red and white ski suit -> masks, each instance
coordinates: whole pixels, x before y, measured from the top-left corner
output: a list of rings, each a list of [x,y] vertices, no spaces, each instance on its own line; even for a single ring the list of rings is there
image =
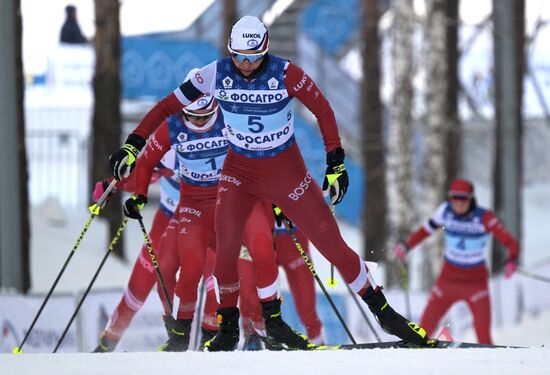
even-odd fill
[[[464,215],[458,215],[453,211],[449,202],[444,202],[420,228],[410,235],[406,242],[407,246],[411,249],[440,228],[445,231],[445,240],[446,244],[443,267],[433,287],[426,307],[422,315],[420,324],[429,335],[433,334],[439,323],[451,306],[458,301],[465,301],[473,314],[474,326],[479,343],[488,344],[492,343],[490,330],[491,326],[491,315],[490,298],[488,286],[488,272],[485,260],[489,249],[489,235],[494,235],[497,240],[509,249],[508,260],[515,261],[519,258],[519,245],[517,241],[500,222],[491,210],[475,206]]]

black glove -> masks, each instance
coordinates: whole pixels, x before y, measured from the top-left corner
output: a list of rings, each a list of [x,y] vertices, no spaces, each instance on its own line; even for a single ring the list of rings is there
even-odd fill
[[[137,157],[146,143],[146,140],[137,134],[131,133],[128,137],[125,144],[117,151],[112,154],[109,159],[109,165],[113,175],[116,180],[119,181],[123,178],[129,175],[135,166],[135,162]]]
[[[274,217],[278,227],[281,227],[286,228],[284,224],[285,219],[288,223],[290,229],[294,228],[294,226],[290,219],[287,218],[279,207],[274,204],[273,203],[273,207]]]
[[[124,213],[128,218],[137,219],[142,219],[140,212],[144,207],[147,202],[147,198],[142,195],[134,195],[126,200],[124,204]]]
[[[341,202],[348,188],[349,182],[348,176],[344,165],[345,151],[341,148],[336,148],[326,154],[326,159],[327,167],[322,189],[325,195],[330,195],[331,203],[335,205]]]

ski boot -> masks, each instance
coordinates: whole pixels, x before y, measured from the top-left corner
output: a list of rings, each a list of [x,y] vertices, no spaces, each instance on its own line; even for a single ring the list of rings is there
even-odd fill
[[[103,331],[100,335],[98,346],[94,349],[92,353],[105,353],[112,352],[115,350],[117,343],[118,345],[118,340],[108,338],[105,331]]]
[[[219,308],[217,312],[218,314],[218,320],[220,324],[219,330],[213,338],[205,342],[203,347],[203,351],[215,352],[216,351],[234,351],[237,347],[239,340],[239,318],[240,316],[238,307],[231,307],[229,308]]]
[[[200,347],[202,348],[206,342],[214,338],[218,331],[219,330],[211,330],[201,327],[201,334]]]
[[[309,342],[306,336],[292,329],[281,317],[282,313],[280,308],[281,304],[281,299],[277,299],[267,302],[261,302],[262,308],[262,314],[264,319],[268,342],[269,341],[277,343],[287,350],[310,350],[315,348],[315,345]]]
[[[408,320],[395,311],[388,303],[380,287],[376,287],[376,289],[369,288],[362,298],[366,303],[373,314],[384,331],[400,338],[404,341],[415,345],[424,346],[428,346],[428,338],[425,330],[420,326],[415,323]]]
[[[167,329],[169,333],[168,336],[168,340],[161,346],[156,351],[163,352],[180,352],[187,351],[189,346],[192,319],[188,319],[176,320],[171,317],[165,316],[164,318]]]

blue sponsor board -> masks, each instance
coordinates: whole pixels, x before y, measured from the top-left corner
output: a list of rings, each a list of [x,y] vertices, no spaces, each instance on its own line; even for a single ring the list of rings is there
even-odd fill
[[[123,90],[122,94],[124,98],[141,98],[146,97],[159,99],[167,95],[181,84],[191,69],[204,66],[220,57],[219,50],[209,43],[205,42],[189,41],[166,38],[155,36],[140,36],[138,37],[126,37],[122,39],[121,75]]]
[[[341,47],[351,40],[354,32],[360,27],[361,5],[358,0],[340,0],[336,2],[329,0],[315,0],[303,11],[301,18],[301,27],[304,33],[324,48],[328,52],[334,54],[338,52]]]
[[[318,184],[322,187],[326,166],[326,154],[322,138],[317,127],[309,125],[298,113],[295,117],[295,135],[305,162],[308,169]],[[363,205],[363,170],[352,158],[346,157],[345,164],[350,181],[350,185],[347,193],[342,202],[336,206],[336,214],[350,223],[354,225],[359,225],[361,220],[361,212]]]

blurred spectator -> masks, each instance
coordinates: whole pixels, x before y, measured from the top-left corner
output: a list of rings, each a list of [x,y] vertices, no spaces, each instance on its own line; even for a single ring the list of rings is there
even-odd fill
[[[68,5],[65,8],[66,18],[64,23],[61,29],[60,38],[60,43],[77,44],[83,44],[88,42],[86,38],[83,35],[78,24],[77,19],[77,13],[75,5]]]

